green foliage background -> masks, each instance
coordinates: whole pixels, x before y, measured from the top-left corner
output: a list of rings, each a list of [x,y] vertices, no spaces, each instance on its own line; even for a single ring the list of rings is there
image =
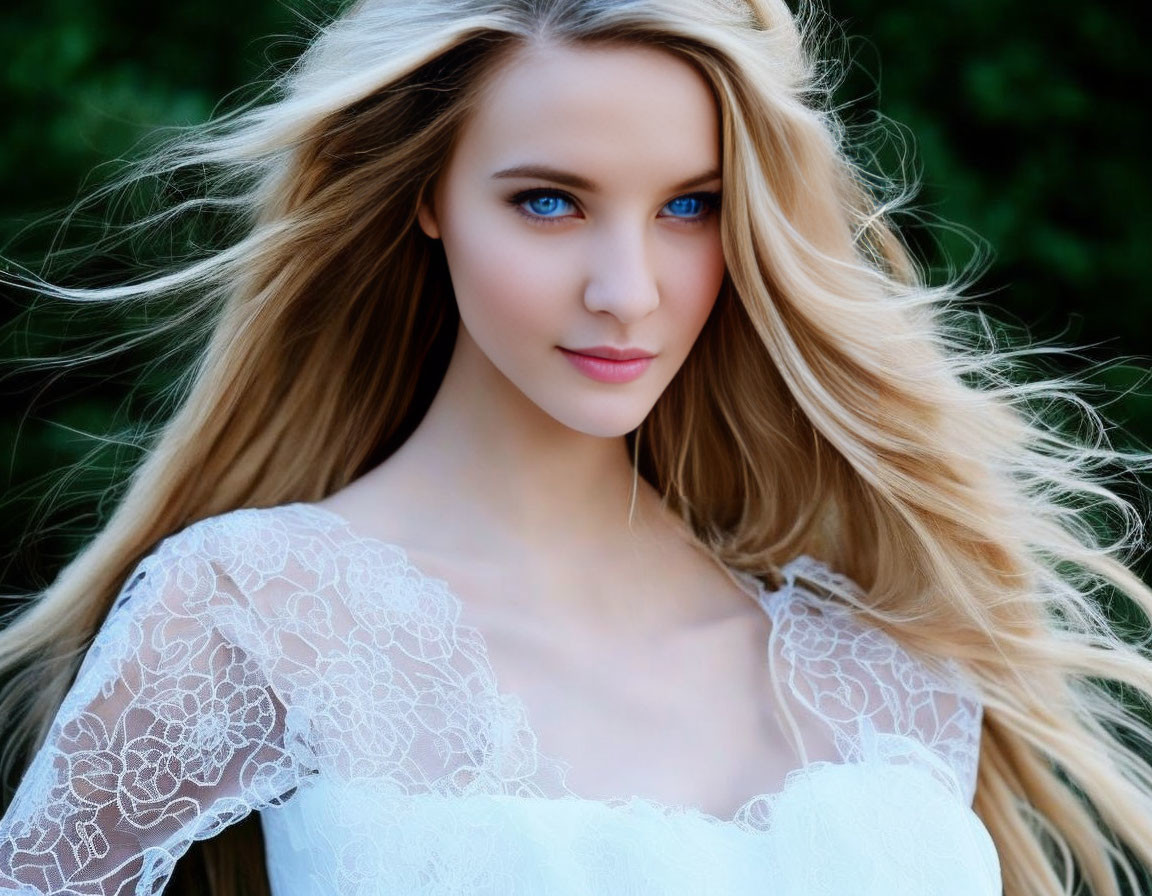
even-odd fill
[[[1152,239],[1152,177],[1146,164],[1149,126],[1140,98],[1149,96],[1149,69],[1134,4],[1088,5],[1059,0],[1041,6],[998,0],[829,0],[828,12],[839,30],[832,47],[850,63],[837,97],[850,124],[864,127],[883,114],[894,138],[878,148],[879,162],[890,172],[911,174],[923,183],[916,205],[922,216],[903,221],[919,253],[938,271],[946,259],[961,268],[974,257],[969,234],[979,234],[994,256],[976,291],[1001,319],[1027,326],[1037,338],[1088,346],[1083,362],[1128,358],[1093,379],[1114,391],[1104,412],[1117,424],[1119,445],[1152,444],[1152,390],[1143,382],[1152,345],[1152,313],[1145,267]],[[36,268],[55,231],[37,220],[60,211],[118,170],[116,162],[142,152],[159,127],[194,124],[235,105],[299,51],[311,20],[323,19],[339,0],[143,4],[129,0],[46,0],[0,13],[0,254]],[[137,456],[125,440],[95,441],[84,434],[130,431],[159,412],[146,398],[157,395],[173,371],[136,350],[61,376],[11,360],[83,349],[100,337],[114,344],[123,321],[95,316],[32,315],[11,323],[28,298],[1,293],[0,379],[8,399],[0,419],[0,441],[7,459],[0,531],[9,549],[0,558],[5,593],[42,586],[95,529],[114,503],[123,468]],[[75,282],[109,282],[134,270],[123,254],[87,260]],[[80,219],[62,238],[74,248],[92,235]],[[143,262],[164,246],[143,245]]]
[[[924,185],[915,205],[930,228],[911,218],[903,222],[923,258],[940,271],[946,258],[959,268],[972,259],[971,232],[981,236],[994,255],[976,290],[1000,318],[1027,326],[1036,337],[1085,346],[1083,362],[1128,359],[1092,379],[1114,390],[1104,411],[1119,426],[1118,445],[1152,444],[1152,391],[1144,381],[1152,339],[1152,311],[1145,268],[1152,239],[1152,180],[1146,160],[1150,126],[1140,98],[1149,96],[1150,73],[1134,4],[1088,5],[1059,0],[1040,5],[996,0],[827,0],[839,37],[832,47],[850,63],[837,97],[850,124],[866,126],[879,114],[896,124],[877,158],[893,174],[903,167]],[[194,124],[234,106],[300,50],[310,20],[324,19],[340,0],[269,0],[152,4],[121,0],[45,0],[0,12],[0,252],[35,269],[56,231],[37,220],[58,212],[117,171],[117,160],[130,159],[164,126]],[[130,431],[160,412],[146,402],[171,378],[171,369],[136,351],[59,376],[12,360],[84,349],[100,337],[114,343],[125,322],[93,315],[35,315],[11,323],[28,298],[0,293],[0,379],[7,399],[0,421],[0,442],[6,459],[0,533],[9,549],[0,556],[4,592],[40,587],[100,524],[117,495],[124,465],[137,457],[129,444],[89,439],[85,434]],[[87,260],[74,282],[109,282],[134,270],[123,254]],[[75,249],[93,234],[80,220],[62,238]],[[144,262],[165,246],[138,246]],[[89,209],[89,224],[106,210]]]
[[[1125,429],[1116,433],[1118,445],[1152,444],[1152,396],[1146,382],[1152,322],[1145,267],[1152,238],[1152,181],[1147,163],[1149,71],[1134,4],[1089,5],[1057,0],[1042,6],[997,0],[831,0],[829,12],[841,31],[836,47],[851,64],[837,96],[851,125],[866,126],[879,114],[899,124],[877,158],[891,173],[903,166],[924,185],[916,205],[931,228],[910,217],[904,222],[915,247],[938,270],[947,258],[961,268],[973,257],[968,231],[982,236],[994,255],[976,290],[1001,318],[1027,326],[1037,338],[1088,346],[1083,361],[1128,359],[1092,377],[1113,390],[1105,413]],[[312,21],[331,12],[335,0],[318,0],[307,6],[274,0],[149,4],[120,0],[47,0],[0,13],[0,244],[4,255],[36,268],[56,231],[36,220],[58,212],[117,170],[117,162],[143,150],[159,127],[200,123],[216,109],[230,109],[297,53]],[[5,451],[2,573],[8,593],[42,586],[94,530],[114,502],[124,466],[136,457],[129,444],[91,439],[84,434],[109,433],[111,421],[130,430],[158,412],[140,396],[157,395],[172,371],[135,351],[61,376],[12,361],[115,339],[124,322],[94,316],[32,315],[12,323],[28,298],[4,294],[0,371],[7,400],[0,421],[0,443]],[[122,255],[89,259],[80,270],[83,282],[108,282],[133,270]],[[65,245],[82,244],[90,232],[75,226],[64,235]],[[143,261],[159,247],[144,245]]]
[[[850,125],[868,125],[878,113],[902,125],[877,152],[880,163],[895,174],[903,163],[923,184],[917,205],[923,220],[906,219],[910,239],[934,270],[966,265],[973,255],[968,231],[982,236],[994,254],[975,291],[1003,319],[1027,326],[1037,339],[1086,346],[1080,362],[1126,359],[1089,379],[1112,390],[1104,413],[1121,427],[1113,435],[1118,446],[1152,445],[1152,392],[1145,380],[1152,341],[1152,314],[1146,270],[1152,238],[1152,179],[1148,167],[1149,121],[1144,106],[1152,77],[1135,3],[1089,4],[1060,0],[1039,4],[986,0],[827,0],[850,67],[837,95]],[[0,11],[0,254],[38,269],[56,230],[35,221],[59,212],[145,147],[158,127],[193,124],[234,105],[300,50],[308,19],[324,19],[336,0],[268,0],[141,3],[130,0],[43,0]],[[157,397],[174,372],[164,359],[136,350],[61,375],[15,361],[115,342],[126,322],[111,315],[21,314],[28,297],[0,292],[0,378],[6,398],[0,422],[3,458],[0,571],[5,595],[42,588],[106,518],[119,493],[125,465],[139,459],[129,435],[165,410]],[[88,260],[72,275],[80,282],[110,282],[137,269],[122,254]],[[94,232],[79,226],[64,234],[65,245],[81,244]],[[143,243],[141,256],[173,248]]]

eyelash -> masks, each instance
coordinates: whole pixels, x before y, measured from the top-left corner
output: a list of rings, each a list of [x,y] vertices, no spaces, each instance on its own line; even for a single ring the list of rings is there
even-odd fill
[[[534,188],[516,193],[507,200],[519,214],[534,224],[539,224],[544,226],[569,220],[569,216],[553,217],[545,217],[526,211],[522,205],[532,199],[547,196],[556,196],[576,207],[580,206],[572,195],[564,191],[551,188]],[[699,215],[692,217],[668,216],[672,219],[689,224],[701,224],[719,209],[721,193],[705,191],[685,194],[673,198],[669,203],[678,199],[695,198],[702,201],[704,208]]]

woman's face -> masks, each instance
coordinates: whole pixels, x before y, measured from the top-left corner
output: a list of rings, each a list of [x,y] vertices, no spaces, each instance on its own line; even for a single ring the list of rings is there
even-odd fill
[[[507,383],[564,426],[591,435],[618,437],[641,423],[684,361],[717,298],[724,271],[719,225],[720,157],[718,112],[707,82],[687,63],[656,48],[610,46],[580,47],[543,46],[521,54],[495,74],[418,220],[427,236],[442,239],[462,323],[457,352],[471,352],[498,371],[497,383]],[[598,359],[613,349],[649,358],[624,362]]]

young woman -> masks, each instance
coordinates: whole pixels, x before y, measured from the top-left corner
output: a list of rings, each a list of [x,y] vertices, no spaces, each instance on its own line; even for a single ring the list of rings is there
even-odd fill
[[[1106,585],[1152,612],[1152,595],[1123,562],[1126,540],[1099,544],[1081,508],[1093,501],[1129,508],[1084,470],[1127,459],[1047,429],[1031,401],[1046,391],[1005,377],[1010,358],[979,342],[948,291],[924,286],[821,99],[802,33],[783,1],[759,0],[362,0],[320,34],[272,102],[218,123],[163,166],[215,170],[247,228],[233,246],[160,279],[91,294],[38,284],[57,297],[126,300],[176,292],[214,314],[213,336],[186,394],[105,530],[0,637],[0,667],[12,675],[3,707],[36,753],[0,825],[0,890],[25,894],[158,892],[271,893],[1061,894],[1083,878],[1097,895],[1138,888],[1136,863],[1152,863],[1152,776],[1142,757],[1150,729],[1103,681],[1152,696],[1152,659],[1110,629],[1094,597]]]

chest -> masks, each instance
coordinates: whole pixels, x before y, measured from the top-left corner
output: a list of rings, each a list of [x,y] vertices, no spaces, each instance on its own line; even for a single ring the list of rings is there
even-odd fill
[[[779,790],[787,774],[804,763],[795,746],[799,734],[811,760],[814,745],[832,746],[827,727],[797,733],[778,702],[780,662],[768,656],[775,622],[766,607],[726,572],[701,582],[692,569],[664,579],[667,589],[597,594],[614,620],[560,618],[529,603],[542,585],[520,575],[515,581],[436,568],[423,561],[402,568],[368,566],[345,578],[338,601],[314,594],[305,608],[298,594],[275,605],[282,610],[267,631],[279,688],[289,708],[290,735],[316,753],[318,768],[342,779],[388,778],[406,792],[482,789],[605,801],[636,796],[669,806],[692,806],[717,817],[729,817],[753,796]],[[680,624],[655,628],[633,613],[630,600],[664,600],[660,611]],[[589,586],[576,577],[560,600],[582,600]],[[320,627],[309,610],[325,609]]]
[[[431,879],[439,892],[762,893],[765,879],[780,893],[999,893],[994,848],[941,762],[965,763],[980,717],[937,690],[944,686],[889,639],[800,588],[758,594],[757,615],[724,614],[675,638],[604,638],[601,631],[575,625],[525,625],[533,616],[485,605],[461,578],[447,587],[438,569],[427,576],[390,546],[371,543],[312,583],[297,575],[258,618],[239,626],[247,655],[258,657],[283,705],[287,747],[311,772],[288,805],[264,813],[266,842],[289,853],[270,855],[270,867],[284,870],[276,893],[351,892],[350,881],[372,881],[376,892],[425,892]],[[759,864],[743,872],[734,860],[741,851]],[[332,885],[318,885],[305,869],[331,876]],[[779,707],[786,707],[787,741],[780,736]],[[711,834],[749,839],[721,844]],[[968,869],[988,870],[977,882]]]
[[[639,795],[667,805],[692,805],[726,818],[752,796],[777,789],[798,760],[777,716],[767,649],[772,622],[762,606],[729,575],[706,565],[676,568],[669,576],[632,577],[627,588],[612,589],[612,576],[546,573],[536,577],[519,569],[513,582],[500,567],[456,566],[434,572],[454,595],[462,595],[454,634],[465,633],[463,653],[483,669],[493,691],[522,705],[523,724],[541,754],[568,765],[567,788],[585,798],[603,800]],[[599,614],[556,614],[555,606],[579,606],[583,601],[604,608]],[[661,614],[677,622],[658,626],[650,621]]]
[[[694,805],[725,818],[752,795],[775,789],[797,761],[774,714],[767,652],[768,624],[762,612],[730,617],[642,645],[569,629],[539,630],[497,612],[481,619],[490,662],[502,692],[516,695],[524,704],[541,752],[570,763],[569,786],[586,798],[605,800],[636,793],[668,805]]]
[[[718,817],[729,817],[753,795],[776,790],[798,759],[777,717],[767,650],[771,621],[760,606],[746,598],[741,612],[720,614],[646,638],[631,635],[607,636],[604,628],[571,623],[544,625],[521,607],[476,599],[464,604],[438,580],[424,577],[397,584],[386,602],[367,592],[326,622],[332,637],[318,639],[316,626],[308,624],[306,640],[291,631],[304,625],[298,604],[274,633],[286,700],[322,766],[342,777],[397,777],[408,791],[447,782],[481,781],[490,776],[527,775],[518,785],[548,796],[574,795],[595,801],[639,796],[673,806],[694,806]]]

